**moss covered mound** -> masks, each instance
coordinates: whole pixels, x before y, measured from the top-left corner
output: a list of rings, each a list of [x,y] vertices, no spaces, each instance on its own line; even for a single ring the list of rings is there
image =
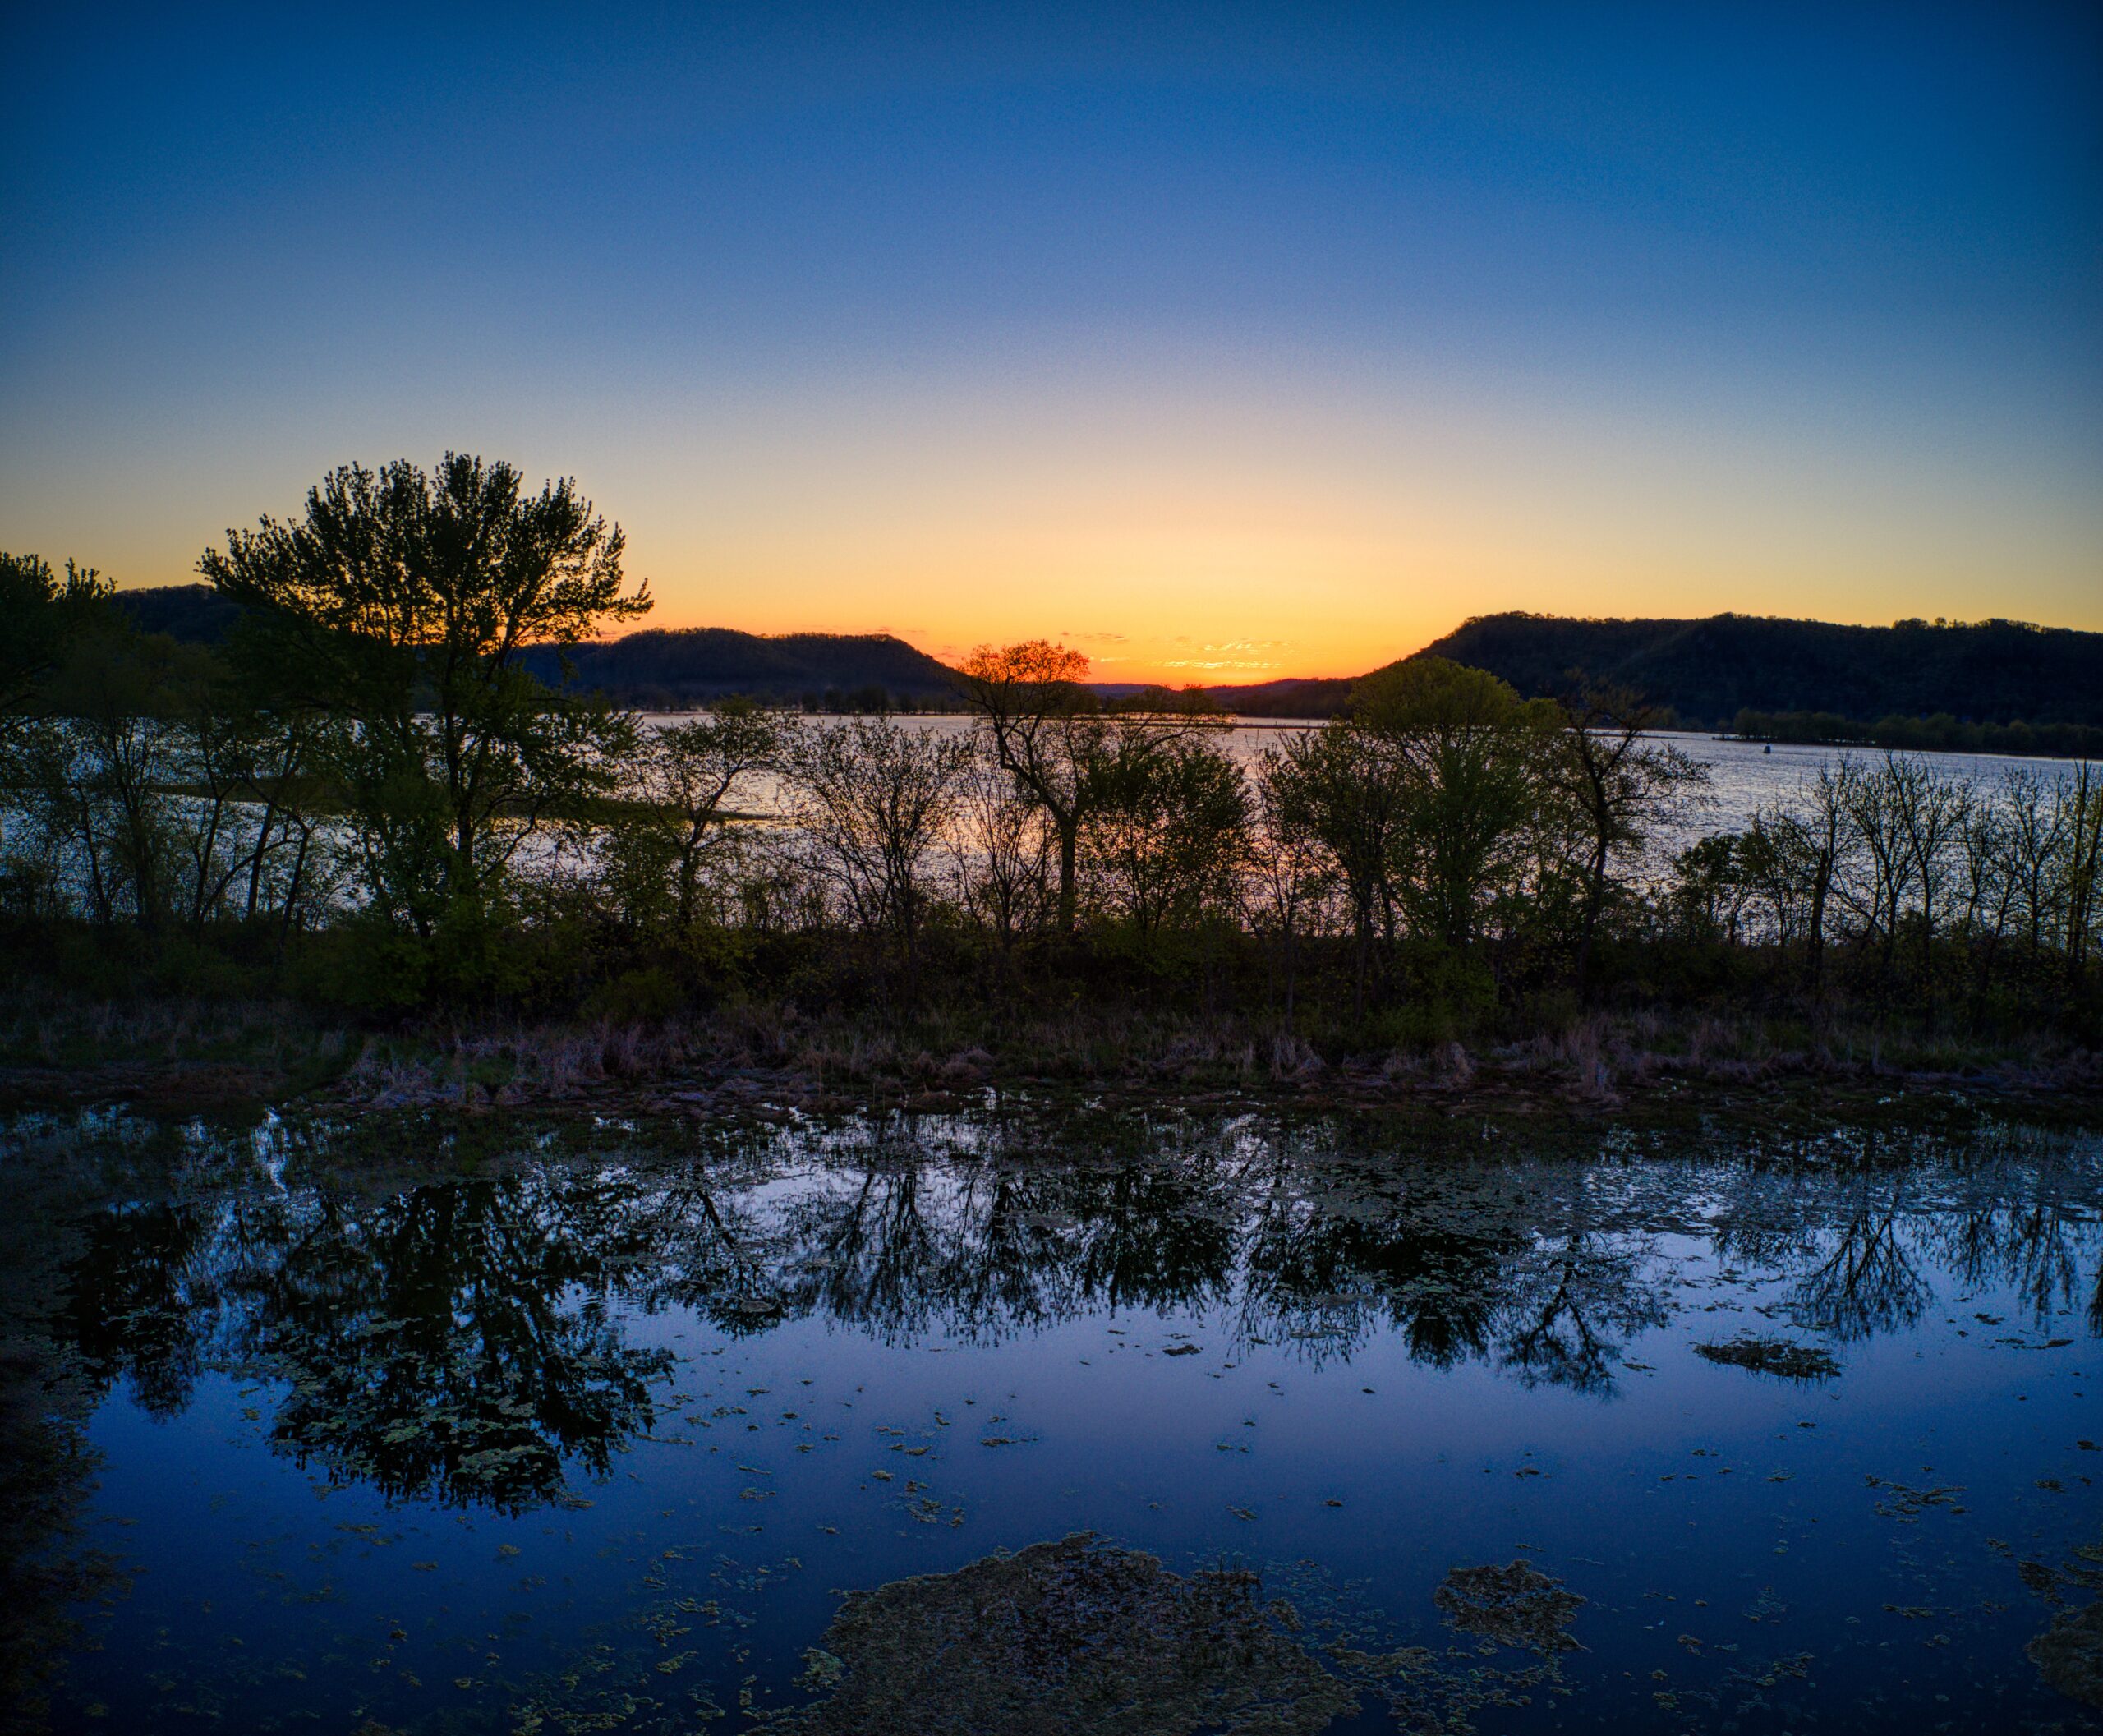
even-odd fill
[[[1806,1382],[1834,1378],[1841,1372],[1838,1362],[1822,1349],[1784,1339],[1745,1334],[1724,1342],[1695,1345],[1696,1354],[1713,1363],[1740,1367],[1786,1379]]]
[[[2103,1708],[2103,1600],[2058,1614],[2050,1628],[2031,1642],[2026,1650],[2047,1682],[2064,1693],[2090,1706]]]
[[[1004,1736],[1162,1736],[1214,1730],[1247,1736],[1310,1736],[1357,1710],[1356,1699],[1293,1637],[1298,1624],[1288,1605],[1263,1602],[1255,1574],[1231,1572],[1174,1574],[1153,1557],[1080,1534],[975,1562],[953,1573],[904,1579],[849,1597],[826,1634],[827,1651],[813,1655],[807,1681],[832,1685],[831,1696],[767,1727],[803,1736],[907,1729],[927,1736],[998,1732]]]
[[[1485,1651],[1499,1646],[1531,1651],[1548,1660],[1562,1651],[1585,1649],[1567,1631],[1585,1599],[1563,1588],[1562,1583],[1520,1559],[1507,1564],[1454,1568],[1434,1593],[1434,1601],[1450,1625],[1457,1632],[1484,1642]]]

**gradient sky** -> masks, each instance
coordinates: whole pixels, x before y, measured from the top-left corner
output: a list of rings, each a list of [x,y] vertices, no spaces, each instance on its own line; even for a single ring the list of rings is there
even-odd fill
[[[893,631],[941,656],[982,640],[1054,633],[1088,651],[1103,679],[1238,679],[1362,670],[1484,612],[2006,616],[2103,629],[2103,10],[2093,6],[1036,8],[801,10],[769,6],[575,8],[7,8],[0,165],[0,547],[93,561],[129,585],[182,582],[228,526],[290,513],[330,464],[469,449],[578,481],[625,528],[664,624]]]

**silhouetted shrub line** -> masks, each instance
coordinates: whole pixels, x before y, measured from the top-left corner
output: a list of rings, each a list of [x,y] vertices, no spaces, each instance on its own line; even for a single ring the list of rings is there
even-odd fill
[[[1767,713],[1742,709],[1733,721],[1731,734],[1747,740],[1826,745],[1867,745],[1885,749],[2087,758],[2103,757],[2103,728],[2073,723],[2032,724],[2022,721],[2003,724],[1963,721],[1946,712],[1923,717],[1890,715],[1869,724],[1824,712]]]

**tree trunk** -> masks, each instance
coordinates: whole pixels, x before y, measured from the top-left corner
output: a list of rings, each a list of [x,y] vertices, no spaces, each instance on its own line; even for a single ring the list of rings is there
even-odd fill
[[[1076,874],[1078,825],[1071,822],[1057,822],[1059,840],[1059,882],[1057,919],[1060,932],[1070,937],[1075,931],[1077,918]]]

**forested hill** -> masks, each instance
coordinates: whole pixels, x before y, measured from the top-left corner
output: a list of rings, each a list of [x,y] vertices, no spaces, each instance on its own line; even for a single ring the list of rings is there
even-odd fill
[[[952,676],[946,666],[892,636],[803,633],[766,637],[720,628],[677,630],[647,629],[568,649],[569,684],[633,706],[682,707],[731,694],[799,700],[808,697],[875,705],[886,702],[925,702],[952,692]],[[142,629],[191,643],[222,643],[242,611],[205,584],[120,590],[114,601]],[[551,683],[562,680],[562,656],[550,647],[527,652],[528,665]]]
[[[1474,618],[1421,652],[1494,672],[1528,697],[1561,694],[1579,679],[1631,688],[1693,725],[1727,725],[1742,708],[1765,712],[1825,712],[1861,721],[1944,713],[1977,722],[2103,725],[2103,634],[2004,621],[1939,626],[1913,621],[1880,628],[1732,615],[1696,619],[1584,619],[1514,613]],[[1342,706],[1351,680],[1289,680],[1213,691],[1225,706],[1256,716],[1328,716]]]
[[[1726,614],[1702,619],[1587,619],[1512,613],[1474,618],[1421,652],[1494,672],[1528,697],[1561,695],[1581,681],[1631,688],[1690,726],[1728,726],[1739,712],[1822,713],[1861,722],[1944,714],[1976,723],[2103,725],[2103,633],[1999,621],[1940,626],[1916,621],[1877,628]],[[732,693],[771,698],[835,700],[927,703],[953,692],[950,670],[891,635],[792,634],[771,637],[704,628],[644,630],[570,649],[571,684],[640,707],[685,707]],[[116,600],[144,629],[192,642],[221,642],[239,611],[203,584],[120,591]],[[1287,679],[1210,690],[1226,708],[1254,716],[1315,717],[1341,710],[1356,677]],[[561,679],[559,653],[544,647],[527,654],[533,667],[550,680]]]
[[[164,634],[182,642],[216,644],[223,642],[242,612],[239,606],[223,598],[210,586],[202,583],[117,591],[113,601],[144,632]]]
[[[952,692],[952,675],[946,666],[894,636],[809,633],[762,636],[720,628],[646,629],[606,641],[568,647],[569,684],[587,691],[602,691],[622,703],[645,707],[684,707],[730,694],[790,698],[830,695],[852,699],[881,690],[891,699],[927,700]],[[528,652],[530,665],[550,681],[561,680],[559,655],[550,647]]]

